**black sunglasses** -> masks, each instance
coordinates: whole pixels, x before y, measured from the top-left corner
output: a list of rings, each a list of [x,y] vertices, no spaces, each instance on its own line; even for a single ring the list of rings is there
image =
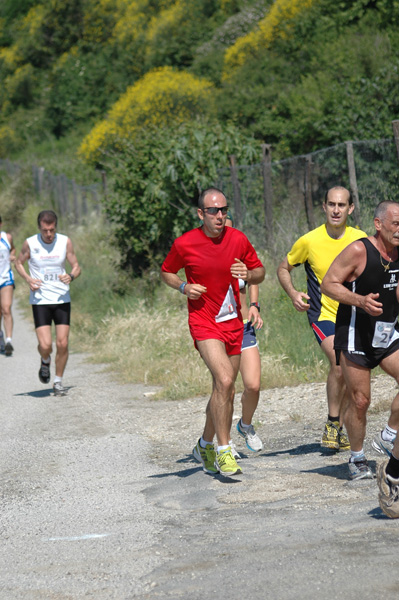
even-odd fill
[[[203,212],[207,212],[211,215],[217,216],[215,215],[217,215],[219,211],[223,214],[221,215],[226,215],[228,211],[229,206],[225,206],[221,207],[213,207],[205,208],[204,207]]]

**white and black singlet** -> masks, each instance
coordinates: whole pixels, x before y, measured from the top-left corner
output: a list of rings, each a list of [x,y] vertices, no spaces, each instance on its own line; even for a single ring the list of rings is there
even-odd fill
[[[376,300],[383,304],[383,313],[376,317],[370,315],[360,308],[344,304],[339,305],[336,322],[334,346],[339,359],[339,351],[343,351],[348,358],[358,364],[372,369],[379,364],[384,357],[399,349],[399,330],[398,319],[399,305],[396,295],[399,276],[399,260],[388,263],[383,259],[375,246],[367,238],[358,240],[365,245],[367,256],[365,270],[352,282],[344,282],[344,286],[353,292],[364,296],[370,293],[378,293],[380,297]]]

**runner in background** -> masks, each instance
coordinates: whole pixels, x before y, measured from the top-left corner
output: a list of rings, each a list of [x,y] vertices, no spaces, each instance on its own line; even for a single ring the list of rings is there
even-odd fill
[[[66,395],[66,390],[61,383],[68,358],[68,346],[71,308],[69,288],[71,283],[81,272],[71,240],[65,235],[57,233],[57,215],[51,210],[40,211],[37,220],[39,233],[28,238],[24,243],[15,264],[16,269],[20,276],[28,283],[30,290],[30,303],[32,307],[38,344],[38,349],[41,359],[39,373],[40,382],[47,384],[50,380],[50,367],[52,348],[52,339],[51,324],[55,323],[56,337],[55,374],[53,387],[54,395],[59,396]],[[67,260],[71,267],[70,273],[65,272],[65,264]],[[29,276],[25,270],[24,264],[28,260]]]
[[[244,390],[241,398],[242,408],[242,416],[236,426],[239,435],[244,438],[247,448],[253,452],[260,452],[263,448],[263,443],[251,423],[259,401],[261,377],[261,362],[256,333],[263,325],[263,321],[260,315],[259,288],[257,284],[248,286],[244,280],[239,279],[241,310],[244,325],[244,329],[240,366],[240,372],[244,386]],[[233,218],[230,212],[227,212],[226,226],[234,227]],[[236,460],[241,458],[232,440],[229,442]],[[250,303],[249,308],[247,301],[247,286]]]
[[[350,449],[349,441],[343,429],[344,415],[347,404],[344,379],[341,368],[335,362],[334,342],[335,324],[338,302],[321,293],[320,285],[329,267],[338,254],[352,242],[367,235],[365,232],[347,225],[347,218],[355,210],[350,192],[344,187],[336,186],[327,191],[323,204],[323,209],[326,216],[326,223],[299,238],[278,267],[277,274],[281,286],[290,298],[295,309],[299,312],[307,312],[309,323],[322,350],[328,359],[330,364],[326,387],[328,408],[328,414],[321,440],[321,446],[342,452]],[[291,276],[291,270],[304,263],[307,279],[307,294],[294,288]]]
[[[11,265],[15,260],[15,256],[16,252],[14,247],[12,235],[2,230],[2,219],[0,216],[0,308],[0,322],[2,316],[5,333],[5,341],[2,330],[0,338],[0,351],[4,351],[6,356],[11,356],[14,349],[12,344],[13,320],[11,308],[13,299],[13,293],[15,286]]]

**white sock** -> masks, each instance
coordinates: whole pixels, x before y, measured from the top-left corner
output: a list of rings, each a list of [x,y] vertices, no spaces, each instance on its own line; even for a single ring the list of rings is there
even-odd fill
[[[50,364],[51,358],[49,355],[48,359],[45,359],[41,358],[41,359],[44,364]]]
[[[242,419],[241,417],[240,422],[240,427],[245,430],[246,428],[247,430],[250,426],[250,424],[245,424]]]
[[[62,383],[62,377],[56,376],[54,378],[54,384],[57,383]]]
[[[205,445],[211,444],[214,442],[205,441],[201,435],[201,437],[199,441],[201,447],[204,448],[207,446]]]
[[[386,425],[384,429],[381,433],[381,436],[383,440],[393,442],[395,439],[397,435],[397,431]]]
[[[354,462],[359,459],[365,457],[364,453],[364,449],[362,447],[361,451],[357,452],[351,450],[351,454],[350,459],[351,462]]]
[[[6,339],[6,343],[11,343],[12,342],[12,338],[11,337],[7,337]]]
[[[228,448],[229,448],[229,445],[222,445],[217,447],[217,451],[218,453],[222,452]]]

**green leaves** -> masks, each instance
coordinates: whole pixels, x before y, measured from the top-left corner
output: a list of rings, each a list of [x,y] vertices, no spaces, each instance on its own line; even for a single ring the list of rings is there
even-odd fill
[[[118,141],[119,152],[114,152],[108,166],[113,178],[113,193],[105,208],[108,217],[115,225],[115,234],[123,259],[121,265],[138,275],[153,265],[161,263],[176,236],[199,224],[196,214],[196,207],[199,191],[216,183],[217,169],[228,164],[229,154],[235,154],[240,162],[247,163],[260,153],[257,143],[246,137],[232,125],[222,126],[216,122],[198,120],[169,128],[161,129],[146,128],[141,131],[133,144],[124,139]]]

